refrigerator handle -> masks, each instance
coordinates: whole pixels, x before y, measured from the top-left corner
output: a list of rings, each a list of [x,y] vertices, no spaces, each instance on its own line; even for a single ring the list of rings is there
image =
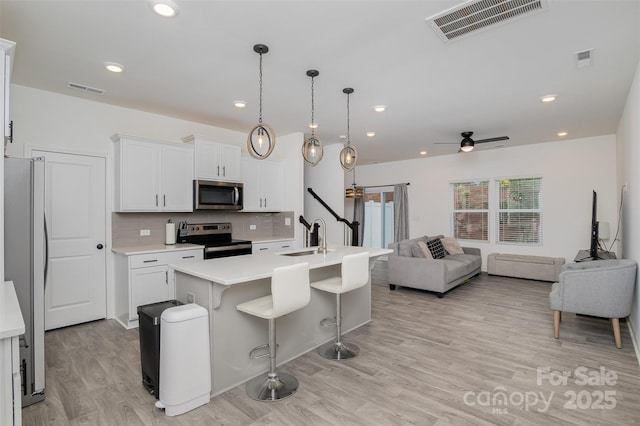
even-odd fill
[[[49,246],[48,229],[47,225],[46,212],[44,215],[44,231],[45,251],[45,255],[44,278],[44,287],[46,290],[47,282],[48,271],[49,259]]]

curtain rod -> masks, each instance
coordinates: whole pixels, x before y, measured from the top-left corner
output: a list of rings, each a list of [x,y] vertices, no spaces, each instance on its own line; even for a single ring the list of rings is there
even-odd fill
[[[408,182],[406,183],[400,183],[384,185],[379,185],[363,186],[360,187],[364,188],[368,188],[385,187],[399,185],[410,185],[410,183]]]

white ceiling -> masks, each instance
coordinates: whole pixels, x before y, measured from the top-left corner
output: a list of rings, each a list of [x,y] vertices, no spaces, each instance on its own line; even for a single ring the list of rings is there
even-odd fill
[[[320,126],[316,133],[325,144],[339,143],[346,132],[346,86],[355,88],[350,100],[351,142],[359,149],[359,164],[417,158],[420,150],[427,150],[430,156],[456,153],[461,131],[473,130],[475,140],[508,134],[510,141],[478,145],[476,149],[554,141],[561,130],[569,132],[568,139],[615,133],[640,56],[640,14],[638,1],[548,0],[547,11],[445,44],[426,23],[424,19],[456,5],[462,1],[375,1],[341,0],[256,1],[174,0],[180,8],[179,16],[169,19],[152,14],[148,0],[99,0],[69,1],[1,0],[0,5],[0,37],[17,42],[13,83],[176,117],[240,131],[249,131],[258,120],[258,55],[252,50],[255,43],[267,44],[271,51],[263,57],[264,83],[264,120],[279,134],[310,131],[310,80],[305,71],[316,68],[321,74],[315,79],[315,117]],[[591,67],[577,69],[573,53],[593,48]],[[106,90],[104,95],[94,95],[66,88],[68,81]],[[121,62],[127,69],[119,75],[105,71],[104,61]],[[538,98],[549,93],[559,94],[554,104],[543,104]],[[248,107],[241,110],[232,107],[233,100],[247,100]],[[373,105],[386,104],[389,110],[382,114],[373,112]],[[366,131],[376,131],[376,138],[365,137]],[[453,142],[450,146],[434,142]]]

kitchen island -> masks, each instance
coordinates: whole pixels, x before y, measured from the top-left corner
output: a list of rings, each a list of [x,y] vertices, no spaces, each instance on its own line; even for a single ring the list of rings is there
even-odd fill
[[[300,254],[313,248],[276,253],[264,253],[201,261],[183,262],[170,265],[175,275],[176,299],[184,303],[194,302],[208,309],[210,325],[211,367],[212,396],[222,393],[268,370],[270,358],[250,359],[249,352],[257,346],[268,343],[267,321],[237,311],[236,306],[240,303],[270,294],[270,279],[274,268],[305,262],[310,264],[310,282],[340,275],[342,259],[345,255],[366,252],[370,254],[370,270],[378,257],[392,252],[386,249],[340,246],[330,247],[327,254]],[[335,295],[312,289],[310,303],[304,308],[277,319],[278,364],[283,364],[335,338],[335,327],[321,327],[320,320],[335,315]],[[343,333],[346,333],[371,321],[371,289],[370,284],[344,294],[342,300]]]

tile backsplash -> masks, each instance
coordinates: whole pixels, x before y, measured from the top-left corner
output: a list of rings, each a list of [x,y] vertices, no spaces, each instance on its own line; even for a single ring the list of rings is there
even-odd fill
[[[191,213],[112,213],[112,247],[127,247],[147,245],[165,244],[165,224],[170,220],[175,223],[177,230],[179,222],[185,221],[189,223],[228,222],[232,223],[233,238],[256,241],[283,238],[294,238],[294,211],[289,211],[274,213],[244,213],[202,212],[198,211]],[[150,235],[140,236],[140,230],[148,230]]]

